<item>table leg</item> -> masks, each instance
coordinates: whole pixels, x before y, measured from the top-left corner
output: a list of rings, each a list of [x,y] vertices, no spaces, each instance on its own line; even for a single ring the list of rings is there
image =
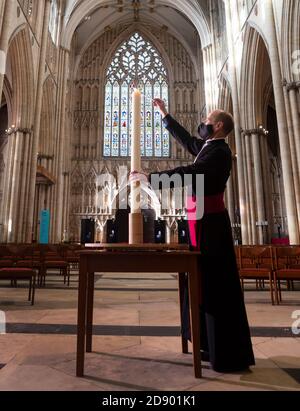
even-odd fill
[[[181,325],[181,329],[182,331],[183,321],[183,306],[185,287],[185,273],[178,273],[179,294],[180,313]],[[188,352],[188,341],[181,333],[182,352],[187,354]]]
[[[86,298],[87,294],[86,290],[87,284],[87,257],[83,255],[80,256],[79,273],[79,278],[78,301],[78,308],[77,331],[77,347],[76,370],[76,375],[81,378],[84,374],[84,366],[85,344],[85,340],[86,318]]]
[[[94,295],[94,273],[89,273],[88,276],[87,297],[87,312],[86,333],[86,352],[92,352],[92,337],[93,321],[93,317]]]
[[[200,339],[200,280],[199,276],[200,274],[197,269],[197,264],[195,264],[195,268],[189,273],[189,291],[191,314],[191,330],[193,350],[194,372],[196,378],[201,378],[202,376],[201,362]]]

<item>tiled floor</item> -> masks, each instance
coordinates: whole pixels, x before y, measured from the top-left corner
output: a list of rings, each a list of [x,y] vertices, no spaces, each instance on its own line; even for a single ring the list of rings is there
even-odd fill
[[[47,280],[47,287],[36,291],[36,303],[32,308],[26,300],[27,289],[20,287],[16,289],[4,283],[0,284],[0,308],[6,315],[7,333],[0,336],[0,390],[169,390],[193,390],[197,391],[218,390],[300,390],[300,336],[292,335],[293,312],[300,309],[300,291],[283,292],[283,305],[271,306],[268,291],[256,291],[252,285],[248,286],[245,296],[257,365],[250,372],[230,374],[219,374],[211,370],[208,363],[203,363],[203,378],[198,380],[193,377],[192,354],[182,355],[179,334],[179,313],[176,275],[150,274],[145,275],[116,273],[97,275],[95,298],[95,314],[96,334],[93,339],[93,353],[86,355],[85,378],[75,378],[77,302],[77,276],[73,276],[70,288],[64,285],[60,276],[50,276]]]

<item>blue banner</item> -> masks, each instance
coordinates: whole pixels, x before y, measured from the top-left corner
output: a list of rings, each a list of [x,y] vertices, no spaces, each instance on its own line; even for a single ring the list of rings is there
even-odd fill
[[[45,209],[41,211],[40,216],[40,244],[48,244],[49,242],[49,238],[50,218],[50,211],[46,209]]]

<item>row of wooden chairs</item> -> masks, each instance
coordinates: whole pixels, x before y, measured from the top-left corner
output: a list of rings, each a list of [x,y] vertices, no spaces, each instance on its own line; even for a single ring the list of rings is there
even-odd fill
[[[29,280],[29,299],[32,305],[34,304],[34,299],[36,283],[36,278],[39,286],[45,286],[46,282],[46,275],[48,270],[59,270],[64,278],[64,284],[70,285],[70,273],[72,268],[78,267],[79,261],[79,257],[75,250],[80,249],[80,245],[48,245],[10,244],[8,245],[0,245],[0,280],[11,280],[12,284],[16,285],[18,280]]]
[[[79,261],[79,256],[77,252],[83,247],[77,244],[71,245],[22,245],[18,244],[14,245],[0,245],[0,280],[11,280],[15,285],[17,280],[29,280],[29,299],[33,306],[35,293],[36,277],[39,286],[45,286],[46,282],[46,275],[48,270],[59,270],[64,277],[64,284],[70,284],[70,277],[71,269],[78,269]],[[257,283],[264,284],[268,280],[270,287],[270,293],[272,304],[278,304],[282,301],[281,282],[283,280],[287,281],[288,285],[292,285],[294,280],[300,280],[300,246],[237,246],[235,249],[241,282],[243,290],[245,280],[254,279]]]
[[[272,304],[279,304],[282,300],[281,281],[287,281],[288,287],[296,280],[300,280],[300,246],[238,246],[236,249],[237,260],[242,287],[244,290],[244,281],[250,279],[256,280],[258,282],[269,281],[270,293]]]

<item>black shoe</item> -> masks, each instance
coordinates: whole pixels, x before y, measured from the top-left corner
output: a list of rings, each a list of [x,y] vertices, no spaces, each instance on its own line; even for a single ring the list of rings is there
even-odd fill
[[[243,365],[241,366],[237,366],[219,367],[213,367],[214,371],[221,373],[240,373],[244,374],[251,373],[251,370],[248,365],[244,366]]]

